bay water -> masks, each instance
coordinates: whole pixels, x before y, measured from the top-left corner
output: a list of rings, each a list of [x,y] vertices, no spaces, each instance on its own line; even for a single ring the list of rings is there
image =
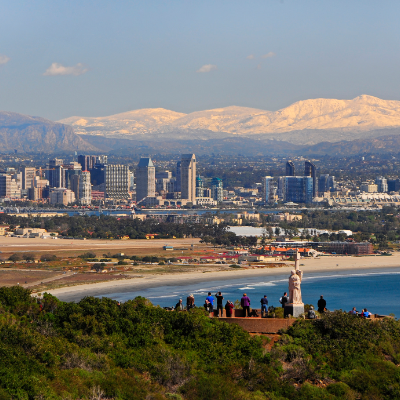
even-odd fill
[[[358,310],[366,308],[371,312],[386,315],[393,314],[400,318],[400,268],[389,268],[387,269],[376,269],[337,271],[305,273],[301,284],[303,301],[306,304],[313,304],[315,308],[318,300],[322,294],[327,302],[327,309],[332,311],[339,309],[348,311],[354,307]],[[126,301],[137,296],[147,297],[154,305],[165,307],[175,306],[181,297],[185,305],[186,298],[190,293],[194,294],[196,306],[203,306],[208,291],[215,295],[216,291],[221,291],[224,297],[224,305],[227,299],[234,301],[241,298],[245,292],[250,298],[252,307],[260,309],[260,299],[267,294],[270,306],[280,307],[279,299],[288,288],[288,276],[280,274],[261,277],[255,277],[219,280],[161,286],[120,293],[111,293],[106,296],[119,301]]]

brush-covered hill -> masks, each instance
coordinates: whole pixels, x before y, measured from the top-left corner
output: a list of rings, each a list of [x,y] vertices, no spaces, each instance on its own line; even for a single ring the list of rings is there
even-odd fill
[[[187,312],[167,311],[140,297],[121,304],[112,299],[87,297],[76,303],[65,303],[46,293],[40,301],[31,297],[29,290],[18,287],[0,288],[0,398],[5,400],[20,399],[57,399],[203,400],[208,399],[223,400],[394,399],[400,399],[400,322],[393,319],[373,321],[338,311],[327,314],[316,320],[299,320],[282,335],[273,347],[267,335],[252,336],[236,325],[209,318],[202,307]]]

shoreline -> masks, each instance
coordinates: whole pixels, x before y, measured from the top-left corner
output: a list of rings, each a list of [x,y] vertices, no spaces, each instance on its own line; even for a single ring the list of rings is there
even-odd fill
[[[235,269],[223,271],[195,272],[176,274],[157,274],[151,275],[141,278],[133,278],[111,282],[104,282],[64,287],[46,291],[64,301],[77,301],[86,296],[106,296],[115,293],[121,293],[158,287],[167,286],[176,286],[221,280],[244,279],[254,277],[264,277],[280,275],[289,276],[294,264],[292,261],[289,266],[277,268],[265,268]],[[324,257],[320,259],[300,259],[300,268],[305,274],[314,273],[355,271],[377,269],[400,268],[400,253],[395,253],[391,256],[364,256],[360,257],[348,256],[334,256]]]

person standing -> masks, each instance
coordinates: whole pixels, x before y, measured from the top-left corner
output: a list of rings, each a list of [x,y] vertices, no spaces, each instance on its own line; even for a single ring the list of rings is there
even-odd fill
[[[211,292],[208,292],[208,296],[207,296],[206,300],[208,300],[209,304],[209,312],[212,313],[213,313],[213,306],[214,298],[211,294]]]
[[[261,318],[263,318],[264,310],[265,312],[265,316],[267,316],[268,312],[268,300],[266,295],[264,295],[264,297],[260,299],[261,307]]]
[[[219,317],[221,311],[221,317],[223,317],[223,301],[224,297],[222,295],[220,291],[216,294],[217,302],[217,316]]]
[[[179,298],[179,302],[178,302],[175,307],[175,311],[183,311],[184,309],[184,305],[181,298],[180,300]]]
[[[279,299],[281,300],[279,300],[282,305],[282,308],[285,308],[286,303],[288,303],[289,299],[287,293],[288,292],[284,292],[283,296]]]
[[[233,310],[234,308],[234,304],[229,300],[228,300],[225,306],[226,314],[226,316],[230,318],[231,317],[232,317]]]
[[[317,306],[318,304],[318,312],[320,313],[324,313],[326,306],[326,301],[323,297],[323,295],[321,295],[319,300],[318,301]]]
[[[193,294],[190,294],[187,298],[187,311],[188,311],[196,305],[194,303],[195,301]]]
[[[244,310],[244,316],[247,317],[245,316],[249,317],[250,315],[250,300],[246,293],[244,293],[242,298],[241,299],[241,305]]]

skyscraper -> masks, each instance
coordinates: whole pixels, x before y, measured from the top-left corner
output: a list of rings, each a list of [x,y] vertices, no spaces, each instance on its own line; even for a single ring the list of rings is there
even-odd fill
[[[316,172],[316,168],[315,164],[309,161],[306,161],[305,164],[305,171],[304,176],[308,177],[312,177],[313,181],[313,197],[317,197],[318,195],[318,180]]]
[[[83,171],[78,175],[71,175],[71,187],[75,194],[76,200],[79,200],[80,204],[85,205],[90,205],[92,198],[91,190],[91,186],[90,171]]]
[[[295,167],[294,163],[290,160],[286,162],[286,176],[295,176]]]
[[[59,159],[55,158],[56,159],[50,159],[48,164],[47,165],[46,176],[49,181],[49,183],[50,187],[59,188],[63,187],[62,186],[63,180],[62,174],[63,176],[63,159]]]
[[[267,177],[264,177],[264,199],[265,203],[272,203],[274,200],[274,194],[273,177],[269,176],[265,176]]]
[[[181,198],[186,199],[194,204],[196,203],[196,159],[194,154],[184,154],[181,158]]]
[[[129,168],[127,165],[109,164],[104,164],[104,169],[105,198],[118,199],[129,199]]]
[[[199,174],[196,179],[196,197],[203,197],[204,193],[204,184],[203,180]]]
[[[142,157],[139,162],[136,171],[136,201],[139,202],[147,197],[155,197],[155,168],[151,158],[147,157]]]
[[[36,173],[36,168],[26,167],[27,166],[22,166],[21,170],[22,174],[22,189],[26,190],[34,187],[34,180]]]
[[[215,200],[218,202],[222,202],[223,198],[223,183],[221,179],[216,177],[212,179],[211,184],[211,191],[213,200]]]
[[[305,177],[285,177],[285,201],[288,202],[303,203],[308,204],[312,202],[313,196],[313,177],[303,176]]]
[[[320,195],[325,192],[332,190],[330,189],[335,189],[336,186],[335,177],[328,174],[321,174],[318,180],[318,190],[320,194]]]
[[[381,176],[376,178],[375,183],[378,187],[378,192],[383,193],[389,192],[388,191],[388,184],[387,179]]]
[[[176,184],[175,191],[177,192],[181,192],[181,161],[179,161],[177,162],[176,173]]]

